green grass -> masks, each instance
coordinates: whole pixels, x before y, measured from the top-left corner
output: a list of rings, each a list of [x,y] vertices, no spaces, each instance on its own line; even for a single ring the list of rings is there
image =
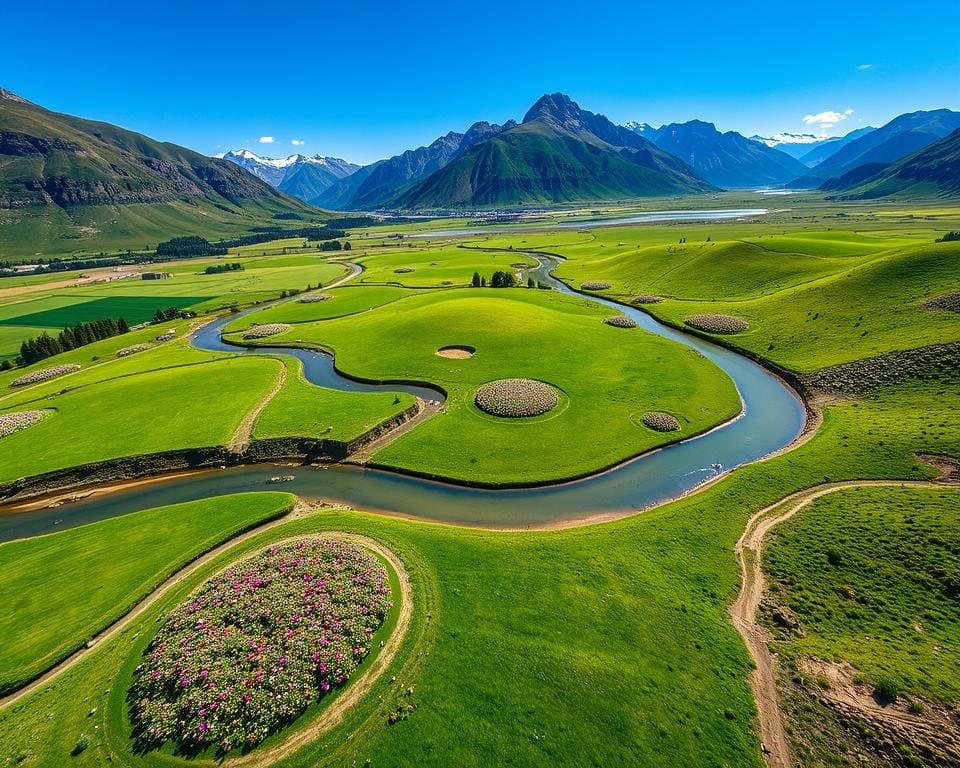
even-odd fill
[[[296,497],[281,493],[255,493],[222,497],[157,508],[40,537],[0,545],[0,563],[5,577],[0,582],[0,602],[6,607],[0,618],[0,629],[6,639],[0,667],[0,693],[14,689],[82,646],[89,638],[121,616],[173,572],[201,554],[246,529],[289,510]]]
[[[124,318],[132,325],[150,320],[158,310],[174,307],[181,309],[210,299],[210,297],[156,296],[152,295],[136,296],[124,296],[88,300],[64,306],[0,320],[0,325],[31,326],[58,329],[71,325],[107,318]]]
[[[365,393],[347,392],[318,387],[303,379],[299,361],[289,359],[284,362],[287,367],[287,379],[283,390],[275,396],[260,415],[255,425],[253,438],[260,439],[294,437],[323,438],[348,442],[362,435],[371,428],[399,414],[414,403],[414,397],[405,393]]]
[[[838,492],[817,500],[775,530],[764,555],[764,567],[775,589],[772,596],[797,614],[804,631],[803,637],[791,637],[776,643],[779,652],[791,658],[799,655],[842,660],[852,664],[872,684],[889,678],[900,690],[947,702],[960,701],[960,605],[957,600],[960,578],[960,492],[954,489],[862,488]]]
[[[297,326],[269,342],[300,341],[333,349],[340,370],[374,380],[416,380],[438,384],[450,395],[444,411],[380,451],[375,458],[379,464],[417,472],[483,483],[518,483],[567,478],[591,472],[680,437],[698,433],[738,413],[740,404],[735,388],[720,370],[691,350],[638,329],[625,331],[602,323],[611,312],[581,299],[527,289],[471,289],[412,296],[361,315]],[[501,419],[481,413],[472,402],[477,387],[491,380],[513,377],[536,378],[557,386],[564,393],[558,408],[534,419]],[[684,428],[679,435],[666,436],[641,426],[640,419],[650,409],[676,414]],[[451,360],[435,355],[437,348],[459,344],[474,346],[477,354],[466,360]]]
[[[228,332],[246,329],[253,325],[269,323],[299,323],[333,318],[357,313],[380,306],[412,294],[414,290],[391,286],[359,286],[349,284],[345,287],[334,289],[328,293],[335,298],[320,302],[302,304],[295,299],[275,305],[231,322],[224,330]]]
[[[355,260],[366,269],[359,279],[360,283],[398,283],[405,286],[418,287],[436,287],[446,285],[468,286],[475,271],[479,273],[489,281],[494,271],[512,271],[511,264],[521,262],[535,267],[536,261],[520,254],[500,253],[489,253],[449,247],[433,248],[422,248],[420,243],[415,243],[413,249],[402,248],[392,252],[361,257]],[[396,273],[398,268],[413,268],[414,272]]]
[[[0,453],[0,482],[88,463],[170,450],[224,445],[247,413],[270,389],[278,374],[278,362],[270,359],[233,358],[208,363],[148,372],[93,384],[31,402],[31,407],[55,409],[55,413],[36,425],[3,438],[3,449]],[[10,403],[3,402],[4,412],[17,409]]]

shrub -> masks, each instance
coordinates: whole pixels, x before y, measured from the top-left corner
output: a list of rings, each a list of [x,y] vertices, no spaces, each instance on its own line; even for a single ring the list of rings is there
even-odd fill
[[[85,734],[81,734],[78,738],[71,752],[71,756],[77,756],[86,750],[90,745],[90,741],[89,736]]]
[[[664,300],[660,297],[655,295],[637,295],[631,299],[630,303],[635,305],[659,303]]]
[[[960,292],[954,292],[932,298],[924,302],[924,307],[934,309],[940,309],[955,312],[960,312]]]
[[[23,386],[44,381],[79,370],[82,366],[74,364],[65,364],[35,371],[23,375],[12,381],[10,385],[12,387]]]
[[[391,608],[389,575],[381,561],[358,545],[334,539],[313,539],[272,547],[210,579],[167,617],[134,672],[128,698],[135,737],[142,748],[155,748],[169,741],[188,751],[214,746],[222,752],[257,745],[336,686],[342,686],[368,653],[375,634]]]
[[[586,281],[581,283],[581,290],[596,291],[605,290],[611,288],[611,282],[594,280],[592,281]]]
[[[716,334],[735,334],[746,330],[750,327],[746,321],[738,317],[721,314],[706,313],[693,315],[683,320],[686,324],[698,330]]]
[[[884,701],[889,702],[896,702],[899,695],[899,686],[897,682],[891,678],[886,676],[879,677],[874,687],[875,696]]]
[[[681,429],[681,425],[678,419],[670,414],[662,412],[648,412],[643,415],[642,421],[644,425],[656,431],[663,432],[677,431]]]
[[[404,274],[411,273],[415,271],[415,269],[410,267],[399,267],[394,270],[395,273],[400,274]]]
[[[289,330],[290,326],[282,323],[267,323],[269,324],[256,325],[247,330],[243,335],[243,339],[256,339],[278,334]]]
[[[609,325],[621,328],[633,328],[637,326],[636,322],[630,318],[623,315],[614,315],[616,316],[607,317],[604,322]]]
[[[17,431],[34,425],[44,418],[48,414],[44,411],[40,410],[31,410],[8,413],[0,416],[0,438],[5,437]]]
[[[303,297],[297,300],[299,301],[297,302],[306,304],[326,301],[335,298],[330,294],[317,294]]]
[[[150,348],[150,345],[146,344],[136,344],[119,350],[116,354],[117,357],[125,357],[140,352],[144,351]]]
[[[481,410],[492,415],[510,418],[519,418],[540,415],[553,409],[559,402],[559,392],[552,386],[543,382],[529,379],[515,378],[494,381],[480,387],[475,396],[475,403]]]

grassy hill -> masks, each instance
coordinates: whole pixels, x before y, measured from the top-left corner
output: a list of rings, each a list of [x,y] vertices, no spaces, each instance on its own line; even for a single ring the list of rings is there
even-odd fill
[[[627,129],[614,125],[604,117],[582,110],[566,96],[556,94],[542,98],[527,114],[522,124],[475,145],[457,159],[391,201],[396,207],[414,209],[535,204],[705,192],[715,189],[683,162]]]
[[[0,253],[9,258],[143,246],[179,234],[218,236],[237,234],[269,221],[276,213],[297,213],[310,218],[323,213],[281,193],[235,165],[173,144],[160,142],[113,125],[54,113],[0,88]]]

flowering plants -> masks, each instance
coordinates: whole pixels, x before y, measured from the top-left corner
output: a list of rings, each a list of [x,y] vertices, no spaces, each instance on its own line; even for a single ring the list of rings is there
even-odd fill
[[[270,548],[212,578],[170,614],[144,652],[143,662],[135,669],[128,697],[135,738],[142,748],[154,748],[170,740],[184,751],[200,751],[212,746],[222,753],[258,744],[336,686],[342,686],[369,651],[371,641],[391,608],[390,583],[386,567],[372,554],[356,544],[334,539],[312,539]]]
[[[290,326],[283,323],[267,323],[269,324],[256,325],[247,330],[243,335],[243,339],[256,339],[278,334],[283,332],[289,330]]]
[[[540,415],[556,407],[559,401],[558,391],[549,384],[529,379],[514,378],[494,381],[480,387],[475,396],[475,405],[488,414],[504,417],[516,418]]]
[[[23,375],[13,380],[10,385],[12,387],[23,386],[44,381],[79,370],[82,366],[75,364],[65,364],[35,371]]]

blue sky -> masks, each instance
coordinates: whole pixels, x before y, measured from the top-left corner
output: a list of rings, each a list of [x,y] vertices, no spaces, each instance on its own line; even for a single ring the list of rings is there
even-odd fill
[[[34,0],[5,6],[0,54],[0,84],[50,109],[108,121],[208,153],[242,146],[272,157],[296,151],[330,154],[365,163],[427,142],[451,129],[462,130],[474,121],[518,119],[543,92],[564,91],[581,104],[618,122],[633,120],[655,124],[701,118],[748,135],[783,131],[840,134],[867,124],[880,125],[903,111],[960,106],[960,3],[939,0],[787,3],[645,2],[490,1],[486,3],[354,2],[159,2],[115,3]],[[806,125],[804,117],[827,117]]]

